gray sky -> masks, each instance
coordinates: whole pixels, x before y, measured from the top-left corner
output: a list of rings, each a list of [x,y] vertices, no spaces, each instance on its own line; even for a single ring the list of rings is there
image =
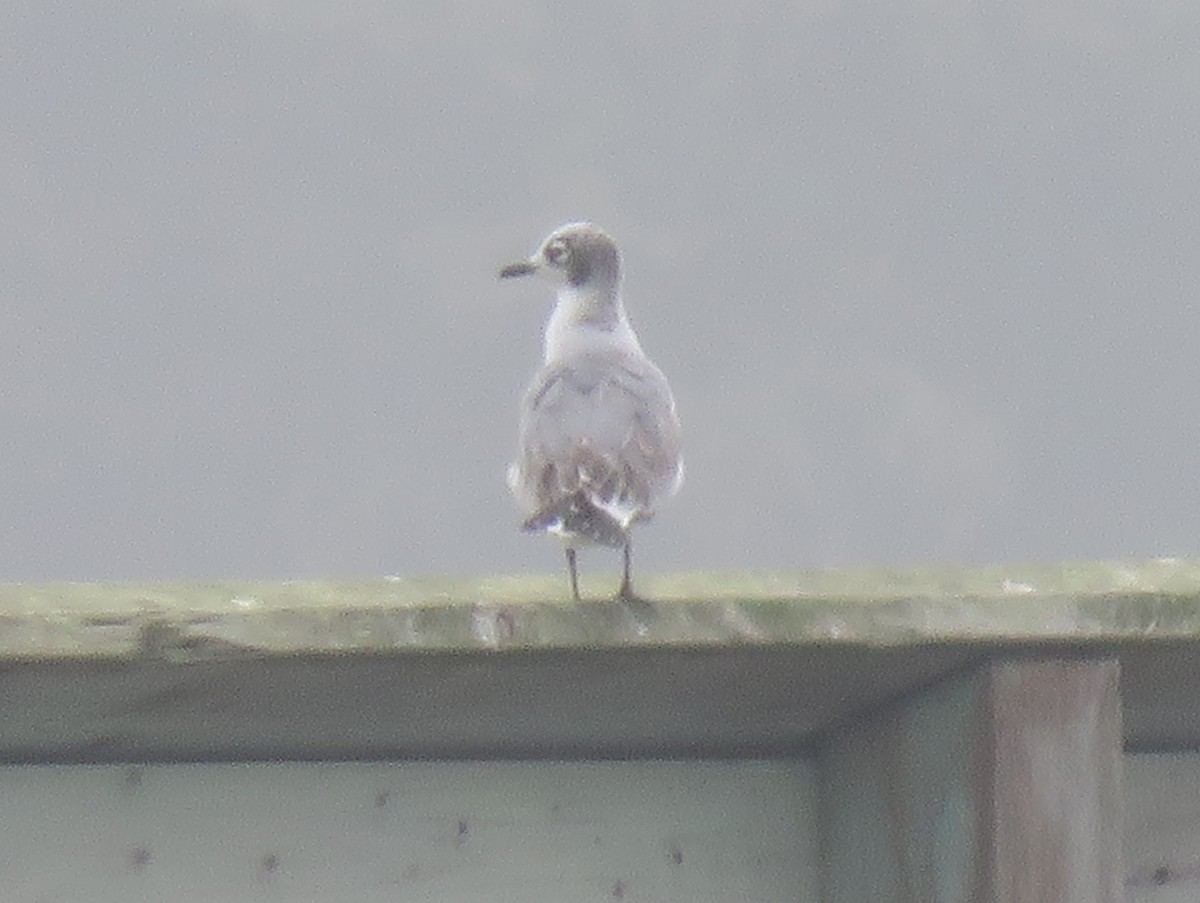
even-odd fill
[[[503,477],[515,444],[516,399],[537,363],[547,286],[498,284],[494,272],[565,220],[592,219],[613,233],[626,253],[626,302],[644,344],[673,382],[684,424],[689,477],[680,496],[634,539],[639,571],[1200,553],[1200,5],[1191,0],[982,2],[506,3],[304,2],[241,0],[56,4],[14,0],[0,14],[0,579],[359,576],[385,573],[558,571],[561,555],[550,542],[522,535]],[[587,563],[616,572],[614,556],[593,552]]]

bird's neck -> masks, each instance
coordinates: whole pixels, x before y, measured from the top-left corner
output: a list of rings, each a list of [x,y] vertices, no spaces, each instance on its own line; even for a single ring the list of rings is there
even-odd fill
[[[546,362],[558,360],[580,350],[591,350],[608,345],[620,350],[639,351],[640,346],[626,315],[619,291],[616,287],[608,289],[581,288],[567,284],[558,290],[556,305],[546,326],[544,334],[544,349]]]

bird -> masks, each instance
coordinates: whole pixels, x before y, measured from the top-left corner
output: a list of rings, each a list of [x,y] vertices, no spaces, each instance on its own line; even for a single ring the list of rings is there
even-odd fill
[[[498,272],[502,280],[535,275],[549,277],[556,286],[556,303],[543,331],[543,361],[520,401],[517,455],[508,469],[508,485],[524,517],[523,530],[557,535],[564,547],[571,594],[579,602],[577,550],[594,545],[623,550],[623,574],[616,598],[637,602],[631,578],[631,527],[650,519],[659,505],[678,491],[684,477],[680,423],[672,391],[663,373],[644,352],[623,304],[621,255],[617,243],[604,231],[590,222],[566,223],[545,238],[531,257],[506,265]]]

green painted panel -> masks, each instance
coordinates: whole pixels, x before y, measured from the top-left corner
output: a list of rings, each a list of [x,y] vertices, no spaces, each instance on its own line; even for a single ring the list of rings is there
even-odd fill
[[[0,868],[8,901],[194,903],[431,901],[579,903],[597,901],[720,903],[816,903],[814,780],[808,762],[529,763],[288,764],[119,767],[0,767]]]
[[[821,758],[823,846],[826,903],[923,903],[968,903],[980,863],[977,833],[981,806],[973,783],[982,681],[976,674],[952,679],[926,691],[915,700],[869,718],[840,732],[826,747]]]
[[[826,903],[999,903],[1114,903],[1124,897],[1119,838],[1123,807],[1121,792],[1121,730],[1117,662],[1109,660],[1044,659],[988,662],[969,674],[952,677],[843,728],[832,736],[820,755],[823,887]]]

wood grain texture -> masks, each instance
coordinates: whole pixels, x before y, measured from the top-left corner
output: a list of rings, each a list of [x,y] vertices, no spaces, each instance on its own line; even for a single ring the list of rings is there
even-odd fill
[[[1118,690],[1119,666],[1113,661],[1002,662],[989,667],[989,681],[992,787],[991,856],[992,901],[1003,903],[1116,903],[1123,899],[1124,874],[1120,864],[1123,799],[1121,791],[1122,735]]]
[[[820,756],[823,885],[826,903],[1117,903],[1123,880],[1120,855],[1121,797],[1121,731],[1117,664],[1110,661],[990,662],[909,697],[835,733]]]

